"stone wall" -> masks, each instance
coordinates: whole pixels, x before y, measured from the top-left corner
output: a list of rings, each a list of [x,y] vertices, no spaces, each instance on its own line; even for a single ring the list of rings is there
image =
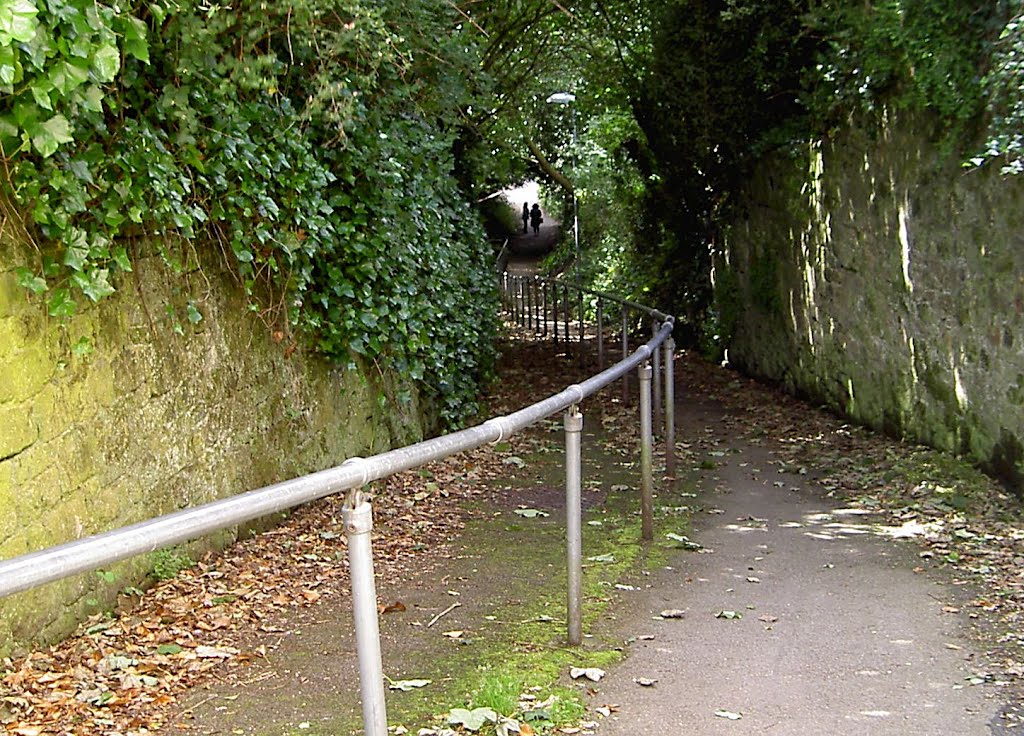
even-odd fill
[[[183,275],[171,274],[160,258],[141,255],[117,294],[95,306],[80,303],[80,314],[65,322],[47,317],[45,305],[16,284],[13,268],[28,262],[28,250],[13,233],[10,217],[0,233],[0,560],[335,465],[352,455],[364,455],[422,437],[423,423],[414,393],[394,379],[357,365],[334,369],[302,349],[282,330],[247,309],[239,287],[214,258],[200,265],[185,252],[181,258],[192,263]],[[17,641],[55,639],[68,632],[77,622],[109,605],[123,587],[139,584],[156,560],[144,555],[111,568],[107,575],[84,575],[0,600],[0,654]],[[190,300],[203,318],[195,324],[187,318]],[[205,545],[223,543],[240,530],[232,530]]]
[[[1024,490],[1024,209],[1024,182],[990,170],[968,171],[959,166],[959,157],[941,155],[925,122],[888,113],[867,125],[851,125],[828,141],[813,141],[798,152],[764,162],[745,193],[740,214],[726,231],[724,254],[714,269],[720,316],[731,336],[728,359],[750,373],[782,382],[789,389],[829,405],[864,424],[966,456]]]

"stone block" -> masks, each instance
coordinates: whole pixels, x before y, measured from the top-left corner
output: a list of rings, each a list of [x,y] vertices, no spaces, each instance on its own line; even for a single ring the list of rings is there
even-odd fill
[[[0,404],[0,461],[16,457],[38,440],[38,432],[32,419],[31,406],[28,402],[9,402]]]
[[[12,271],[0,271],[0,319],[6,318],[16,314],[22,310],[27,301],[28,292],[17,284],[17,279]]]

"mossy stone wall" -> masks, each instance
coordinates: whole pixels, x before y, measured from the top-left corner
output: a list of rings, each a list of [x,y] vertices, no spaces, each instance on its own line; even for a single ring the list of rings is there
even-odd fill
[[[861,423],[969,457],[1024,492],[1024,182],[992,170],[963,170],[958,157],[940,154],[926,120],[887,112],[878,121],[850,125],[829,140],[811,142],[798,151],[766,161],[750,182],[735,220],[726,231],[724,254],[715,267],[732,324],[728,360],[750,373],[781,382],[792,391],[823,402]],[[726,284],[738,293],[724,294]]]
[[[200,264],[184,251],[185,274],[173,274],[158,257],[146,257],[146,243],[139,244],[134,276],[120,284],[120,292],[97,305],[80,305],[80,314],[64,322],[47,316],[44,303],[18,286],[12,269],[29,261],[30,252],[8,216],[0,241],[0,560],[339,464],[349,456],[369,454],[422,437],[424,423],[414,390],[371,366],[331,367],[298,346],[289,335],[249,310],[238,285],[214,259]],[[111,605],[124,587],[138,584],[152,567],[153,558],[141,557],[112,567],[113,583],[93,572],[0,600],[0,655],[20,642],[54,640],[70,631],[80,620]],[[190,300],[204,318],[194,325],[186,316]],[[242,530],[233,529],[202,545],[222,544]],[[93,349],[86,355],[72,349],[85,336]]]

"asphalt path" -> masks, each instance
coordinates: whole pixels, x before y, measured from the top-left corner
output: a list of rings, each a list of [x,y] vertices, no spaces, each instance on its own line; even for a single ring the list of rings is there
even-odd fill
[[[716,468],[698,477],[697,514],[690,537],[705,549],[680,553],[663,569],[651,573],[637,592],[625,593],[617,618],[618,633],[629,642],[627,658],[595,687],[594,706],[608,708],[598,731],[602,736],[658,734],[709,736],[728,734],[920,736],[1010,734],[999,725],[1000,697],[970,682],[977,657],[958,609],[969,592],[936,572],[921,569],[915,547],[858,510],[837,508],[808,476],[779,472],[769,443],[758,447],[733,439],[721,446]],[[680,409],[677,424],[696,433],[722,420],[719,409]],[[686,611],[682,618],[662,619],[660,612],[672,609]]]

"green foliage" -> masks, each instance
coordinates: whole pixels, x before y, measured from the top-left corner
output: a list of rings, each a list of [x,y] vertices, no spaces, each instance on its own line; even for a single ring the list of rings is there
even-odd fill
[[[992,36],[1004,21],[1005,7],[999,2],[980,7],[957,0],[887,0],[873,3],[833,2],[816,7],[804,17],[809,30],[825,41],[813,68],[808,68],[806,102],[818,126],[826,127],[853,110],[878,111],[883,103],[909,109],[932,111],[940,124],[946,147],[952,151],[980,111],[983,100],[981,74]]]
[[[470,700],[476,708],[489,708],[503,715],[511,715],[516,711],[521,694],[527,688],[523,678],[515,672],[488,672],[481,680]]]
[[[632,114],[642,134],[624,138],[604,151],[627,154],[640,182],[636,192],[623,187],[603,190],[610,198],[601,206],[620,217],[633,204],[640,216],[623,218],[618,238],[599,228],[600,254],[589,253],[590,261],[639,281],[657,303],[668,304],[682,317],[681,328],[711,316],[717,324],[676,336],[684,342],[718,334],[716,350],[728,328],[728,309],[712,308],[711,266],[733,206],[754,165],[767,151],[790,148],[809,138],[826,136],[856,113],[869,120],[886,107],[916,111],[935,123],[936,139],[947,154],[962,155],[975,134],[986,88],[996,95],[994,132],[987,152],[974,161],[1008,153],[1006,168],[1024,170],[1016,155],[1024,145],[1020,132],[1024,111],[1019,62],[1024,50],[1019,18],[1004,28],[990,75],[982,82],[994,39],[1006,23],[1008,3],[963,3],[956,0],[844,0],[768,2],[764,0],[655,0],[640,7],[630,2],[612,3],[618,20],[606,23],[606,41],[594,43],[584,66],[589,74],[586,93]],[[594,248],[592,215],[585,219],[588,245]],[[598,10],[581,33],[592,35]],[[722,298],[727,284],[715,289]]]
[[[989,117],[988,136],[984,150],[975,155],[966,165],[979,166],[994,158],[1002,158],[1001,172],[1006,175],[1018,175],[1024,172],[1024,85],[1024,13],[1018,10],[1002,29],[995,46],[991,65],[984,79],[986,95],[986,111]]]
[[[257,12],[236,12],[226,6],[196,2],[100,5],[91,0],[0,0],[0,81],[9,95],[0,105],[0,144],[10,172],[9,192],[30,218],[41,243],[39,262],[18,270],[19,284],[46,299],[52,317],[70,317],[84,299],[93,303],[115,292],[119,275],[132,269],[133,242],[150,234],[166,263],[179,273],[185,269],[180,242],[224,253],[253,302],[252,309],[303,332],[315,348],[334,360],[377,359],[410,375],[436,398],[443,420],[456,424],[474,410],[475,383],[489,372],[496,292],[481,227],[454,178],[459,112],[470,100],[465,81],[475,60],[474,46],[463,39],[454,8],[437,0],[389,1],[267,0]],[[202,320],[201,304],[189,302],[183,316],[171,316],[177,332]]]
[[[185,549],[171,547],[155,551],[150,556],[153,569],[152,575],[159,581],[172,579],[182,571],[194,566],[195,562]]]

